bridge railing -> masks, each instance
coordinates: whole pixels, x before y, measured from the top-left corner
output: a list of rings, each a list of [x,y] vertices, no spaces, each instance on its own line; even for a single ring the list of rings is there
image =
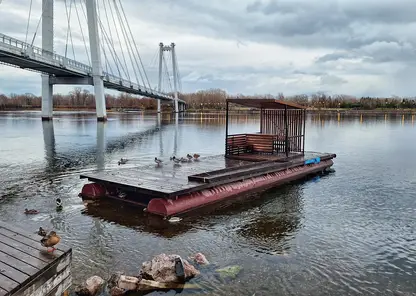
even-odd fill
[[[103,72],[103,76],[110,82],[116,84],[121,85],[128,88],[132,88],[136,90],[140,90],[147,93],[167,98],[171,98],[169,96],[163,93],[157,91],[148,87],[140,85],[123,78],[121,78],[106,72]]]
[[[92,67],[87,65],[65,57],[32,45],[9,36],[0,33],[0,48],[14,54],[26,57],[41,62],[63,68],[89,76],[92,74]],[[168,95],[145,86],[143,86],[123,78],[104,72],[103,73],[104,79],[108,79],[108,82],[122,86],[126,88],[132,88],[135,90],[154,95],[168,99],[173,99]]]
[[[10,51],[16,54],[19,54],[37,60],[35,61],[45,62],[56,66],[65,67],[69,68],[78,72],[80,71],[86,74],[92,73],[92,68],[89,66],[71,59],[54,53],[35,46],[29,44],[9,36],[0,33],[0,46],[6,47]]]

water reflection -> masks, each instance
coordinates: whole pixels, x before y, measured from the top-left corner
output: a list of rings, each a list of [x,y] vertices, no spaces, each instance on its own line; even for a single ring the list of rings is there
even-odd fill
[[[244,217],[240,222],[241,224],[235,229],[235,234],[244,237],[244,240],[253,245],[259,252],[274,253],[283,253],[288,250],[289,240],[293,238],[300,225],[302,209],[302,196],[298,186],[287,185],[281,188],[261,192],[242,195],[235,198],[207,206],[195,212],[190,212],[180,216],[184,219],[178,223],[171,223],[157,216],[144,213],[143,208],[122,204],[112,200],[103,200],[98,203],[86,204],[82,214],[94,217],[134,229],[140,232],[145,232],[169,238],[177,236],[196,229],[208,229],[223,221],[224,214],[230,220],[235,218],[240,219]]]
[[[194,227],[192,223],[171,223],[155,215],[149,215],[143,212],[143,208],[122,204],[116,201],[110,200],[103,200],[99,202],[85,205],[85,209],[82,210],[82,214],[97,218],[104,221],[118,224],[119,225],[132,228],[139,232],[145,232],[162,236],[167,238],[171,238],[184,233],[188,231]]]
[[[257,200],[257,206],[256,211],[250,211],[251,215],[241,226],[236,232],[239,236],[244,237],[244,240],[251,244],[258,252],[274,254],[286,254],[290,248],[290,242],[295,236],[301,225],[303,206],[303,198],[300,186],[288,186],[277,189],[273,189],[263,193],[260,199]]]
[[[42,121],[43,138],[44,142],[45,157],[47,165],[46,170],[47,172],[51,173],[55,170],[56,166],[56,155],[55,138],[53,122],[52,120],[50,121]]]
[[[306,131],[306,150],[337,152],[335,161],[336,175],[321,178],[319,182],[305,182],[269,191],[249,199],[242,198],[210,206],[184,216],[180,223],[172,224],[143,214],[141,209],[111,203],[96,207],[89,205],[85,207],[77,196],[83,184],[79,177],[80,173],[104,167],[113,170],[124,169],[116,161],[124,156],[138,161],[126,164],[132,168],[139,165],[153,163],[153,158],[159,153],[169,164],[168,157],[174,151],[182,156],[195,151],[204,156],[223,153],[225,115],[217,113],[209,114],[191,113],[177,119],[173,114],[153,115],[112,113],[109,121],[98,127],[94,112],[77,115],[70,112],[57,112],[55,122],[40,122],[38,112],[0,113],[0,134],[2,141],[0,148],[0,214],[4,221],[35,231],[40,226],[50,229],[57,229],[64,242],[73,248],[73,277],[76,284],[95,274],[106,277],[112,272],[120,270],[135,275],[141,263],[159,253],[177,253],[185,257],[196,252],[203,252],[212,263],[212,267],[200,268],[202,276],[194,280],[203,287],[199,294],[220,295],[334,295],[339,294],[362,295],[378,295],[384,292],[389,294],[412,295],[416,289],[414,275],[416,269],[415,246],[416,242],[414,213],[415,205],[415,142],[414,115],[389,115],[371,116],[364,113],[360,116],[309,114]],[[231,128],[238,132],[258,130],[258,117],[245,114],[234,114],[230,120]],[[243,270],[237,277],[226,282],[216,280],[212,273],[215,268],[235,264],[242,266]],[[57,213],[54,200],[57,195],[64,200],[64,209]],[[23,213],[25,206],[41,210],[39,215],[27,215]]]
[[[97,141],[96,145],[97,149],[96,148],[97,165],[97,169],[102,171],[105,167],[105,154],[106,148],[105,133],[106,123],[102,122],[97,122],[97,130],[96,141]]]
[[[409,123],[414,127],[414,122],[415,114],[406,114],[384,113],[364,113],[350,114],[341,112],[337,113],[323,113],[310,113],[309,115],[310,123],[316,126],[323,128],[327,124],[341,126],[344,124],[348,124],[354,123],[358,125],[378,124],[383,123],[386,125],[398,125],[403,126]]]

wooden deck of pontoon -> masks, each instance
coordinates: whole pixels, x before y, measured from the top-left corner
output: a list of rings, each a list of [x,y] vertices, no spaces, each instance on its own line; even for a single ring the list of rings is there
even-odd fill
[[[328,153],[308,152],[303,155],[291,155],[288,160],[283,156],[269,155],[257,156],[257,159],[251,161],[232,158],[226,158],[222,155],[199,158],[201,160],[183,163],[179,166],[175,166],[171,161],[165,161],[160,167],[154,164],[132,168],[121,168],[117,170],[107,171],[103,171],[94,173],[82,174],[79,178],[86,178],[90,181],[115,186],[125,191],[138,193],[148,196],[170,198],[232,182],[286,169],[292,167],[304,165],[305,161],[318,158],[322,161],[334,158],[337,155]]]
[[[62,295],[71,285],[72,280],[71,269],[72,249],[60,243],[57,247],[58,248],[53,254],[46,251],[46,248],[41,246],[40,241],[41,237],[27,231],[5,223],[0,221],[0,296],[43,296]]]

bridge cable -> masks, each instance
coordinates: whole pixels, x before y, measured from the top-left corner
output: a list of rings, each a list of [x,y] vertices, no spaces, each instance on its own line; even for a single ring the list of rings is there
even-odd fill
[[[136,50],[136,53],[139,59],[140,63],[143,68],[143,71],[147,81],[149,88],[151,88],[151,86],[149,80],[145,71],[145,70],[141,57],[137,48],[137,46],[132,33],[129,23],[127,22],[127,18],[123,7],[121,3],[121,0],[119,0],[121,9],[125,19],[131,36],[133,41],[134,46]]]
[[[107,10],[106,1],[103,1],[104,10],[106,18],[107,25],[109,29],[110,41],[113,47],[114,47],[113,43],[113,39],[112,32],[109,21]],[[120,68],[119,70],[118,64],[115,60],[115,64],[117,68],[119,75],[119,77],[121,77]]]
[[[139,82],[136,70],[134,66],[132,55],[131,45],[128,41],[128,40],[125,28],[123,23],[118,9],[115,3],[116,15],[117,13],[118,20],[121,26],[121,30],[123,35],[124,40],[127,46],[127,52],[132,63],[132,68],[138,85],[142,84]],[[139,70],[140,72],[140,69]],[[141,73],[140,74],[141,76]]]
[[[177,79],[179,86],[179,90],[182,94],[183,89],[182,86],[182,79],[181,74],[179,70],[179,65],[177,59],[177,57],[176,57],[175,58],[176,62],[176,66],[178,78]],[[176,56],[176,53],[175,51],[175,57]]]
[[[123,19],[121,16],[120,11],[117,6],[116,4],[115,6],[117,14],[117,15],[121,24],[123,34],[125,38],[126,42],[128,46],[127,47],[135,76],[136,76],[137,83],[140,85],[142,84],[145,88],[147,88],[145,79],[144,78],[138,62],[137,61],[136,56],[135,58],[133,47],[129,39],[127,31],[125,27]],[[137,70],[139,73],[141,80],[141,82],[139,82],[138,76],[135,68],[135,64],[136,65]],[[148,87],[151,89],[151,86]],[[133,60],[135,63],[134,65]]]
[[[33,45],[33,44],[35,40],[37,33],[37,32],[39,28],[40,23],[42,19],[43,15],[46,5],[46,3],[49,1],[45,1],[44,5],[42,7],[42,12],[38,22],[37,25],[33,38],[31,44],[32,47]],[[53,0],[48,0],[51,1]]]
[[[133,69],[135,73],[137,81],[139,85],[141,84],[145,87],[147,88],[146,83],[143,77],[142,72],[139,65],[138,66],[137,60],[135,57],[134,61],[131,56],[132,55],[134,57],[133,50],[131,43],[128,37],[127,31],[125,27],[123,18],[121,16],[120,11],[118,8],[116,1],[114,1],[114,4],[115,8],[118,18],[120,25],[121,23],[121,28],[123,33],[129,54]],[[142,81],[143,82],[139,83],[137,74],[135,70],[133,61],[135,62],[136,62],[136,66],[139,72]],[[128,25],[127,19],[126,21],[127,25]],[[130,55],[130,52],[133,54]]]
[[[103,52],[104,57],[104,61],[105,73],[109,73],[108,69],[109,67],[109,63],[106,52],[105,48],[102,41],[101,43],[100,41],[100,46]],[[98,4],[97,5],[97,18],[99,19],[101,18],[100,11]],[[110,68],[111,70],[111,67]]]
[[[27,43],[28,34],[30,21],[31,17],[32,5],[33,0],[30,0],[30,3],[29,12],[27,25],[26,32],[25,43]],[[1,4],[1,0],[0,0],[0,4]]]
[[[165,72],[167,79],[168,82],[170,87],[171,91],[173,91],[172,85],[171,83],[170,76],[168,68],[168,65],[165,58],[165,55],[162,55],[162,57],[164,64]]]
[[[79,14],[77,6],[76,1],[74,1],[74,5],[78,21],[80,28],[81,33],[84,45],[86,54],[90,68],[92,65],[91,63],[89,51],[87,45],[83,31],[80,16],[79,18]],[[81,2],[81,8],[83,4]]]
[[[118,70],[119,74],[119,79],[123,79],[119,66],[119,64],[121,68],[126,76],[128,76],[127,71],[123,66],[123,65],[115,49],[113,41],[109,38],[103,24],[100,19],[99,17],[98,19],[98,23],[99,23],[103,39],[103,41],[106,41],[106,43],[109,49],[111,55]]]
[[[127,70],[127,76],[128,80],[131,80],[128,71],[127,63],[125,57],[121,42],[120,35],[118,32],[116,22],[114,16],[113,9],[110,9],[111,15],[113,21],[114,27],[116,31],[117,38],[119,42],[120,48],[122,55],[122,59],[123,57],[124,64]],[[115,4],[115,1],[114,2]],[[111,30],[111,27],[110,28]]]
[[[119,74],[119,79],[123,79],[119,66],[119,64],[125,75],[127,76],[126,68],[125,70],[120,59],[117,54],[116,50],[115,50],[114,46],[111,46],[111,39],[110,41],[102,22],[98,18],[98,22],[100,26],[101,32],[103,37],[103,41],[105,41],[109,49],[109,51],[111,55],[118,70]]]
[[[68,39],[69,37],[71,41],[71,42],[74,59],[75,61],[76,59],[76,57],[74,48],[72,35],[70,23],[72,10],[72,0],[68,0],[70,1],[70,5],[69,12],[68,14],[67,0],[64,0],[66,14],[68,22],[67,29],[66,43],[65,50],[65,58],[67,58]]]
[[[179,92],[182,92],[182,88],[181,77],[179,70],[179,68],[176,52],[175,50],[175,58],[176,72],[178,72],[173,74],[177,76],[176,77],[177,79]]]
[[[107,45],[109,49],[109,51],[113,59],[119,73],[119,79],[122,79],[122,76],[118,65],[120,64],[121,67],[124,72],[126,71],[123,67],[121,62],[114,48],[114,46],[110,46],[110,44],[113,44],[111,39],[109,42],[109,38],[100,19],[100,18],[97,19],[98,23],[100,26],[101,31],[103,38],[102,38],[104,42],[107,42]],[[88,19],[85,11],[83,5],[81,5],[81,8],[84,16],[88,23]]]

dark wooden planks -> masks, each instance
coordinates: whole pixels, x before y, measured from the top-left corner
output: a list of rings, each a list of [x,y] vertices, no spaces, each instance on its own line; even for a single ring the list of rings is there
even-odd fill
[[[12,226],[0,221],[0,295],[15,296],[23,296],[32,295],[32,291],[38,290],[47,291],[63,284],[56,282],[51,286],[47,283],[54,275],[57,269],[65,269],[66,274],[70,273],[70,267],[71,249],[59,243],[59,249],[52,254],[47,252],[45,248],[41,246],[40,241],[41,237],[28,232],[17,227]],[[45,295],[39,293],[35,295]]]
[[[0,296],[4,296],[8,294],[8,291],[5,290],[0,287]]]
[[[0,229],[4,229],[8,231],[8,233],[13,234],[17,237],[18,240],[22,242],[27,242],[30,246],[30,244],[39,243],[40,245],[40,241],[41,237],[39,235],[32,233],[30,233],[20,228],[0,221]],[[65,252],[71,251],[70,247],[66,245],[61,241],[56,247],[58,251]]]
[[[23,273],[30,275],[37,273],[39,270],[39,268],[34,267],[19,259],[0,251],[0,262],[17,269]]]
[[[4,275],[9,278],[17,282],[21,283],[28,279],[29,277],[30,276],[26,273],[25,273],[18,269],[18,266],[12,266],[8,265],[3,262],[0,261],[0,274]]]
[[[40,269],[44,268],[47,264],[47,263],[33,256],[35,254],[29,254],[10,246],[11,245],[5,244],[7,243],[0,242],[0,251],[15,258],[19,259],[32,266],[36,268]]]
[[[8,292],[10,292],[17,288],[19,285],[19,283],[14,281],[11,279],[1,274],[0,275],[0,285],[2,289]]]
[[[64,252],[61,250],[57,249],[53,254],[45,252],[46,248],[42,246],[41,247],[40,241],[42,237],[38,236],[36,241],[33,239],[25,237],[21,235],[19,235],[7,229],[0,227],[0,242],[4,236],[5,237],[6,237],[16,241],[17,242],[24,248],[30,247],[30,248],[42,252],[38,254],[40,254],[43,261],[49,262],[55,259],[56,255],[62,255]]]

